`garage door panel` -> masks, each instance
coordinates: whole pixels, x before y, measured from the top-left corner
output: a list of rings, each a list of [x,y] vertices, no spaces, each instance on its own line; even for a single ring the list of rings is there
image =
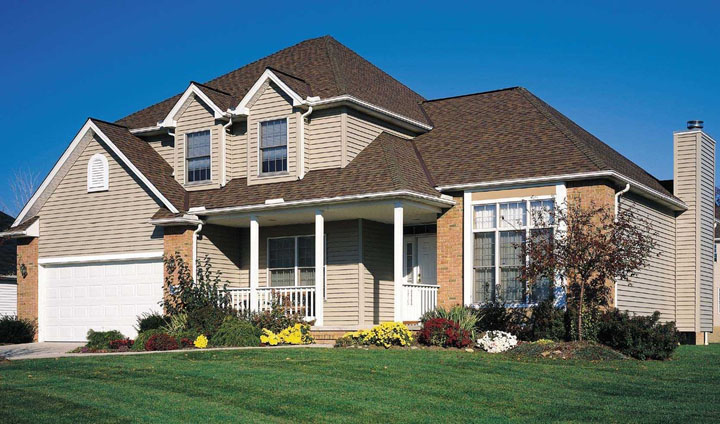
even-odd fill
[[[41,337],[48,341],[85,341],[87,330],[92,329],[96,331],[119,330],[126,336],[135,337],[136,333],[133,327],[139,314],[152,311],[159,311],[163,293],[163,266],[160,260],[148,261],[98,263],[47,267],[43,281],[44,288],[43,312],[41,316]]]

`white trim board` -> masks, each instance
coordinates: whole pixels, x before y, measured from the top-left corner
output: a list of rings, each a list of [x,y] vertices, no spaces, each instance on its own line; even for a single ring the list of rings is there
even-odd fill
[[[274,83],[293,100],[292,105],[295,107],[305,104],[305,102],[300,95],[295,92],[288,86],[270,69],[266,69],[236,107],[228,112],[234,115],[249,115],[249,110],[248,105],[253,98],[262,87],[266,80],[270,79]]]
[[[195,95],[196,96],[205,103],[213,110],[215,119],[227,118],[228,114],[220,109],[195,83],[190,83],[190,84],[181,97],[162,121],[158,122],[158,127],[176,127],[177,123],[176,117],[183,105],[187,102],[191,95]],[[148,127],[148,131],[152,131],[156,130],[156,127]]]
[[[41,258],[37,261],[39,265],[47,266],[73,264],[92,263],[121,262],[137,260],[145,260],[162,259],[164,252],[160,251],[154,251],[152,252],[126,253],[122,254],[93,255],[85,256],[75,256],[61,257]]]
[[[135,166],[120,150],[97,126],[91,119],[88,119],[65,151],[22,210],[13,224],[13,227],[19,225],[32,207],[38,200],[61,169],[70,157],[72,153],[89,130],[92,130],[120,159],[172,213],[178,213],[177,209]]]

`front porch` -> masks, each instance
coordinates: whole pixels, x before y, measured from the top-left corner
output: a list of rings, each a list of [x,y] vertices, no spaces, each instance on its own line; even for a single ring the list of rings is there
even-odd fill
[[[438,302],[436,219],[442,208],[411,201],[386,201],[336,205],[319,209],[284,209],[251,213],[234,212],[198,214],[205,222],[197,243],[198,260],[208,256],[213,266],[223,272],[222,279],[231,282],[228,288],[234,307],[240,311],[262,311],[271,308],[273,295],[281,295],[289,300],[294,311],[305,315],[308,321],[315,320],[315,330],[365,328],[386,321],[417,322],[424,313],[435,308]]]

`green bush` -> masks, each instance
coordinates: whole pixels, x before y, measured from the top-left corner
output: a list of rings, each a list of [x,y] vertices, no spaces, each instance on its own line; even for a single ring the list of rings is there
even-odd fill
[[[567,334],[565,322],[565,309],[556,308],[552,299],[548,299],[540,303],[532,308],[528,319],[527,330],[522,335],[524,340],[534,341],[542,339],[547,339],[555,341],[562,341],[567,339]]]
[[[260,329],[268,329],[274,333],[278,333],[287,328],[299,323],[302,324],[306,323],[302,314],[298,312],[292,312],[290,298],[278,295],[274,295],[271,304],[271,308],[261,312],[252,314],[250,320],[254,326]]]
[[[670,358],[680,341],[679,336],[674,322],[660,323],[660,313],[656,311],[652,316],[631,316],[627,313],[614,309],[603,314],[599,322],[598,341],[603,344],[633,358],[644,360],[649,359],[664,360]]]
[[[501,303],[489,303],[480,307],[477,311],[477,321],[475,325],[476,334],[480,334],[487,331],[502,331],[510,333],[524,339],[520,336],[524,333],[527,323],[526,308],[509,308],[505,305]]]
[[[177,337],[182,333],[188,330],[188,317],[186,313],[177,313],[170,316],[166,325],[162,326],[161,329],[172,336]]]
[[[138,334],[132,347],[131,350],[136,351],[141,351],[145,350],[145,345],[149,338],[156,334],[164,333],[162,329],[151,329]]]
[[[260,339],[261,331],[249,322],[235,317],[227,316],[210,341],[212,346],[223,347],[233,347],[256,346],[260,346]]]
[[[602,314],[598,307],[585,306],[583,309],[582,332],[584,341],[593,341],[598,342],[598,336],[600,320]],[[577,309],[570,305],[565,312],[565,325],[568,340],[578,340],[577,323]]]
[[[468,332],[473,341],[476,339],[475,334],[475,327],[478,320],[478,315],[476,310],[466,307],[457,305],[449,309],[438,307],[431,311],[426,312],[420,319],[421,323],[424,324],[428,321],[436,318],[440,318],[457,323],[460,329]]]
[[[110,341],[116,340],[125,339],[124,335],[118,331],[114,330],[97,332],[91,329],[87,333],[87,342],[86,347],[93,349],[110,349]]]
[[[158,329],[168,324],[169,318],[158,313],[148,313],[146,312],[137,317],[137,323],[135,327],[136,331],[139,333],[149,330]]]
[[[19,343],[29,343],[33,341],[35,336],[36,328],[35,324],[29,320],[19,318],[15,316],[0,316],[0,343],[8,343],[12,344]]]
[[[187,313],[187,328],[204,335],[210,339],[220,327],[227,316],[229,316],[228,312],[224,309],[209,305],[197,309],[189,310]]]

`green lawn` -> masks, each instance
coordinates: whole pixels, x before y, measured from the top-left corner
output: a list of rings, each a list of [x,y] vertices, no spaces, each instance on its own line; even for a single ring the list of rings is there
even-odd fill
[[[693,422],[720,420],[720,344],[707,347],[681,346],[671,362],[612,361],[601,363],[543,360],[532,362],[515,361],[483,353],[423,351],[332,349],[290,349],[201,352],[20,361],[0,364],[0,422],[120,422],[143,421],[166,422],[291,422],[324,421],[399,422],[530,421]]]

